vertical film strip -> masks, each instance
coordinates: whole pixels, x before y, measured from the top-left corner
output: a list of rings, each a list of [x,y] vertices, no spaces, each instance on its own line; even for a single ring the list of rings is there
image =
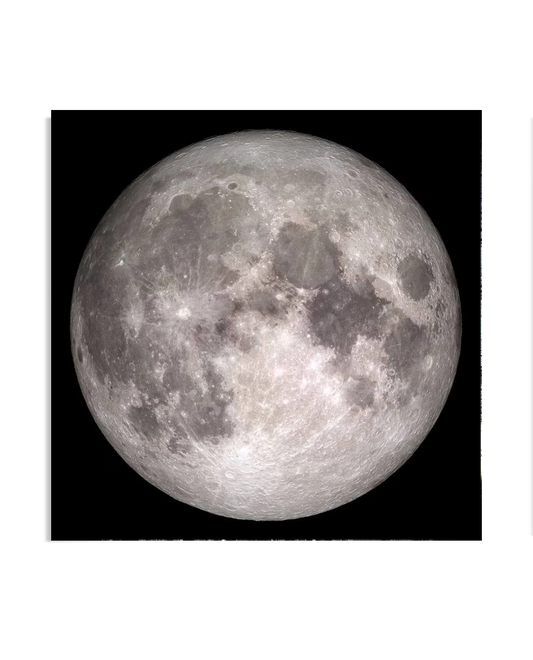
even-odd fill
[[[481,492],[482,512],[484,517],[485,485],[485,141],[483,138],[481,141]]]

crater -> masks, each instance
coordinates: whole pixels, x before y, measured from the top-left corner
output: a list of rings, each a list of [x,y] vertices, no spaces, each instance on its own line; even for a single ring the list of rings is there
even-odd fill
[[[194,202],[194,198],[190,195],[186,194],[180,194],[173,197],[170,204],[169,209],[169,213],[174,214],[179,213],[188,209],[192,206]]]
[[[277,275],[298,287],[313,289],[318,287],[328,281],[335,273],[335,262],[331,252],[333,246],[323,233],[315,229],[308,229],[295,223],[289,222],[282,227],[274,250],[274,269]]]
[[[238,187],[237,183],[231,182],[233,183],[229,183],[227,187],[228,187],[229,190],[233,190],[237,188]]]
[[[80,346],[79,348],[78,346],[77,351],[77,357],[80,363],[83,363],[83,353]]]
[[[147,475],[150,477],[154,478],[157,476],[155,472],[148,467],[148,466],[143,463],[140,464],[140,469]]]
[[[401,288],[405,294],[415,301],[420,301],[428,295],[432,283],[434,279],[434,274],[429,264],[415,255],[409,255],[400,262],[397,272]]]

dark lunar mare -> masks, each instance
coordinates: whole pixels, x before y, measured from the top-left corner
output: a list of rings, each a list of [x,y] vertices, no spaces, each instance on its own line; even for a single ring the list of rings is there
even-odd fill
[[[370,379],[362,377],[358,377],[356,378],[348,378],[345,389],[344,395],[347,402],[350,407],[365,408],[370,408],[374,402],[375,392],[375,384]]]
[[[275,272],[281,277],[298,287],[309,288],[313,289],[328,281],[335,273],[337,260],[333,244],[327,238],[320,229],[310,229],[289,221],[281,229],[275,246],[273,263]]]
[[[371,406],[374,402],[375,384],[367,378],[352,377],[345,364],[359,336],[383,340],[383,348],[387,355],[386,366],[389,376],[400,381],[407,395],[406,403],[419,393],[423,378],[422,362],[431,350],[430,335],[426,326],[416,324],[394,305],[375,294],[371,279],[364,279],[356,285],[356,290],[341,279],[340,275],[336,275],[320,287],[315,297],[306,304],[313,335],[324,347],[334,348],[338,365],[347,380],[346,389],[346,398],[349,404],[363,408]]]
[[[218,223],[212,209],[214,196],[219,200],[221,216],[230,212],[224,205],[224,200],[227,206],[227,197],[219,197],[219,188],[212,188],[195,197],[185,194],[176,195],[171,201],[168,214],[162,217],[154,228],[142,236],[141,248],[143,252],[143,259],[139,265],[143,271],[152,273],[164,268],[175,277],[181,277],[180,285],[185,286],[184,275],[191,279],[189,285],[207,289],[216,285],[221,289],[237,280],[238,274],[224,266],[217,257],[230,249],[236,242],[236,234],[222,222]],[[234,208],[237,217],[249,211],[242,202]],[[233,197],[243,200],[242,196],[233,195]],[[209,255],[215,255],[217,259],[211,259]],[[193,271],[191,264],[195,266]]]
[[[352,287],[343,279],[340,253],[321,229],[310,229],[289,221],[281,229],[274,250],[274,269],[277,275],[298,287],[318,290],[306,306],[313,335],[320,344],[336,351],[336,360],[344,373],[342,364],[349,356],[358,336],[384,340],[384,349],[388,356],[386,364],[390,374],[403,383],[410,399],[418,393],[422,379],[421,364],[431,348],[427,328],[414,323],[398,308],[376,294],[373,284],[374,277],[363,268],[357,282]],[[434,276],[430,265],[415,255],[409,255],[400,262],[398,273],[403,290],[414,300],[419,300],[428,295]],[[375,384],[368,379],[359,377],[353,379],[347,372],[346,398],[349,404],[362,408],[369,407],[374,403]],[[265,313],[276,314],[279,307],[265,296],[258,307]]]
[[[428,329],[425,325],[417,325],[400,310],[395,309],[391,329],[384,342],[384,349],[388,356],[388,368],[393,370],[396,378],[407,385],[403,388],[409,401],[419,393],[424,373],[422,366],[423,361],[430,351],[431,347]]]
[[[401,287],[406,294],[412,299],[416,301],[420,301],[427,296],[430,290],[431,284],[434,280],[434,276],[433,271],[427,260],[423,260],[415,255],[408,255],[400,262],[397,272]]]
[[[357,339],[358,335],[374,338],[382,336],[383,327],[380,321],[380,315],[388,302],[376,295],[370,281],[364,282],[357,292],[341,279],[340,275],[335,275],[318,289],[316,296],[306,304],[312,329],[315,337],[323,346],[335,349],[340,356],[345,357],[349,356],[353,345]]]

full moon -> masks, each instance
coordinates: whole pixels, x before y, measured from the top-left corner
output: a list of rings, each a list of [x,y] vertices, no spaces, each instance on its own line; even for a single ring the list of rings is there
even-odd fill
[[[142,174],[121,194],[98,225],[83,256],[75,281],[71,310],[71,349],[82,393],[103,434],[124,460],[150,483],[181,502],[218,515],[239,519],[282,520],[314,515],[348,503],[382,483],[410,457],[431,430],[447,399],[457,368],[461,337],[460,302],[453,269],[441,237],[425,212],[401,184],[374,162],[338,144],[300,133],[261,130],[236,133],[209,139],[174,153]]]

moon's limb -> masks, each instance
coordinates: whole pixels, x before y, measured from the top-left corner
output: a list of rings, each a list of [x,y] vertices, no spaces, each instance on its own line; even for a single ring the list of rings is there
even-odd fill
[[[71,315],[72,352],[83,394],[103,433],[128,463],[154,485],[183,502],[224,516],[264,520],[286,519],[312,515],[352,501],[386,479],[416,450],[438,417],[452,385],[460,349],[460,306],[453,270],[441,238],[423,210],[395,179],[359,154],[318,138],[288,132],[254,131],[210,139],[174,154],[140,176],[118,199],[100,223],[82,259],[75,284]]]

